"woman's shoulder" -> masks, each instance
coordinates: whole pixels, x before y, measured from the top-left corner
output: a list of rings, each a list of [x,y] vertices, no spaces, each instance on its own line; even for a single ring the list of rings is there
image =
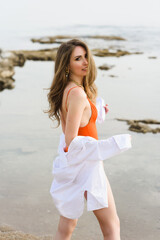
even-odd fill
[[[62,109],[64,112],[64,114],[66,114],[68,107],[70,103],[76,103],[78,102],[85,103],[86,101],[87,96],[84,90],[80,87],[75,84],[68,84],[64,90],[62,104]]]
[[[78,86],[75,84],[71,84],[67,85],[64,91],[64,93],[66,96],[66,98],[69,94],[69,98],[77,98],[75,97],[80,98],[86,98],[86,94],[82,87]]]

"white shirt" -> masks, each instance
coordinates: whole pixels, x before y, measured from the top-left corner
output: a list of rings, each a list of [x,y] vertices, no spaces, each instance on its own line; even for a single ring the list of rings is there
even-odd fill
[[[91,137],[82,136],[78,136],[73,139],[68,148],[68,152],[64,152],[65,142],[65,137],[63,133],[60,137],[60,141],[58,151],[59,155],[55,159],[53,163],[53,174],[54,178],[51,187],[50,192],[54,201],[55,205],[62,216],[72,219],[78,218],[82,215],[84,207],[84,192],[87,191],[87,210],[90,211],[103,208],[108,207],[107,190],[107,186],[106,177],[102,161],[118,154],[131,148],[131,139],[129,134],[116,135],[104,140],[97,140]]]

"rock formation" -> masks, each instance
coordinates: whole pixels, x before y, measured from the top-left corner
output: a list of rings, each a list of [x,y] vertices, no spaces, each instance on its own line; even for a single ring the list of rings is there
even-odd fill
[[[20,67],[24,66],[26,60],[43,61],[54,61],[56,56],[57,48],[52,48],[54,49],[46,49],[29,51],[29,50],[9,51],[0,51],[0,91],[4,90],[5,89],[10,89],[14,88],[14,83],[15,81],[13,77],[15,73],[14,68],[15,66],[19,66]]]
[[[93,49],[92,51],[93,55],[101,57],[120,57],[125,55],[138,54],[142,54],[142,52],[130,52],[118,49],[115,51],[109,51],[109,49]]]
[[[118,36],[113,36],[99,35],[95,35],[91,36],[83,35],[76,36],[72,35],[59,35],[55,36],[51,36],[38,38],[33,38],[30,40],[34,43],[47,44],[58,43],[62,43],[62,42],[67,39],[80,38],[84,38],[97,39],[110,40],[125,41],[127,40],[123,38]]]
[[[98,67],[98,68],[102,70],[109,70],[115,66],[113,65],[104,64]]]
[[[130,124],[129,129],[131,131],[143,133],[151,132],[154,133],[158,133],[160,132],[160,128],[152,128],[149,126],[147,125],[150,124],[160,124],[160,121],[159,121],[152,119],[136,120],[121,119],[117,118],[118,121],[126,121],[129,126]]]

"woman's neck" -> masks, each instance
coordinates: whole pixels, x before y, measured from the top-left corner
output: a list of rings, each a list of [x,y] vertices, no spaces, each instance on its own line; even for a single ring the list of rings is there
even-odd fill
[[[78,84],[83,86],[83,77],[79,77],[71,75],[70,77],[69,75],[69,80],[74,82]]]
[[[80,84],[73,80],[70,80],[70,82],[72,82],[76,84],[76,85],[80,87],[84,90],[84,88],[82,84]]]

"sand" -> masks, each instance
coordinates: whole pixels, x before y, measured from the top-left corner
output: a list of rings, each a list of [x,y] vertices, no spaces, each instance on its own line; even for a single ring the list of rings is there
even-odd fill
[[[57,149],[61,128],[53,129],[50,121],[43,111],[47,106],[46,95],[44,88],[48,87],[52,79],[53,71],[53,63],[43,62],[30,62],[28,61],[23,68],[16,68],[16,88],[10,91],[6,90],[0,94],[0,107],[1,111],[0,122],[1,129],[0,138],[1,145],[0,162],[0,225],[6,224],[20,232],[0,232],[0,239],[14,239],[13,234],[17,235],[17,239],[37,239],[47,234],[49,240],[55,233],[58,223],[59,215],[53,204],[49,191],[52,180],[52,162],[57,153]],[[115,199],[118,213],[121,223],[121,236],[123,240],[155,240],[159,239],[160,231],[160,220],[159,216],[160,204],[160,178],[159,174],[160,170],[159,162],[160,158],[159,148],[160,144],[160,135],[151,133],[145,134],[130,132],[126,123],[115,120],[115,118],[121,118],[134,119],[147,118],[160,119],[160,102],[159,96],[160,82],[159,59],[149,59],[145,54],[141,56],[126,56],[120,59],[112,58],[101,58],[95,57],[97,66],[106,63],[116,66],[107,72],[99,70],[96,82],[98,86],[100,96],[102,96],[109,105],[109,112],[103,125],[98,125],[99,138],[106,138],[115,134],[124,133],[128,133],[132,134],[133,144],[133,148],[121,155],[115,157],[104,162],[105,170],[110,182]],[[92,212],[87,212],[85,205],[84,213],[80,219],[72,237],[73,240],[98,240],[103,239],[98,223]],[[22,232],[40,237],[25,236]],[[108,76],[111,74],[118,76],[117,78],[112,78]],[[12,238],[8,237],[12,234]]]

